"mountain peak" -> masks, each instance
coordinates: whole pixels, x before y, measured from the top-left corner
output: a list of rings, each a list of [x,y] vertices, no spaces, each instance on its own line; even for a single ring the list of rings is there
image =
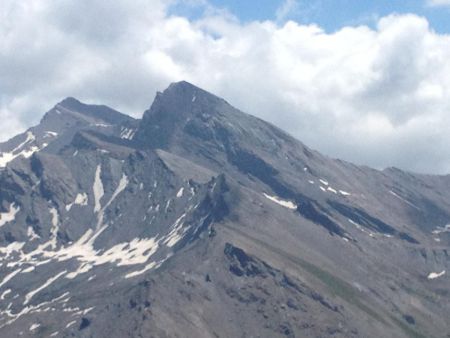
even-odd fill
[[[57,104],[62,106],[64,107],[69,108],[71,108],[70,107],[82,105],[82,104],[80,101],[73,97],[68,97],[66,98]]]
[[[158,92],[152,106],[145,112],[135,139],[140,141],[145,144],[159,148],[164,148],[173,136],[176,130],[182,129],[185,124],[189,121],[200,116],[206,116],[217,115],[233,108],[224,100],[186,81],[169,84],[169,87],[162,92]]]
[[[202,89],[187,81],[183,80],[182,81],[176,82],[171,83],[168,88],[169,89],[179,88],[183,88],[187,90],[202,90]]]
[[[166,90],[162,93],[158,93],[157,98],[162,96],[167,98],[167,100],[173,100],[174,98],[179,102],[183,102],[183,104],[187,105],[212,104],[221,102],[225,102],[223,99],[193,84],[186,81],[182,81],[176,82],[170,84]]]
[[[58,103],[53,109],[44,116],[44,119],[48,118],[48,114],[53,115],[54,111],[58,114],[63,111],[72,115],[75,114],[79,117],[83,116],[84,118],[88,118],[91,122],[99,120],[109,123],[120,123],[128,120],[132,120],[134,119],[117,111],[107,106],[103,105],[98,105],[88,104],[84,103],[73,97],[68,97]]]

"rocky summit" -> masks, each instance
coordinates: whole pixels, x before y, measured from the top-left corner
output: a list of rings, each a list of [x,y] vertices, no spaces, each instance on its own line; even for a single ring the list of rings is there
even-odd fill
[[[0,145],[0,337],[323,337],[450,337],[450,176],[419,175],[393,168],[380,171],[323,156],[271,124],[237,110],[224,100],[186,82],[178,82],[159,94],[139,121],[105,106],[86,105],[73,98],[66,98],[44,115],[40,124]]]

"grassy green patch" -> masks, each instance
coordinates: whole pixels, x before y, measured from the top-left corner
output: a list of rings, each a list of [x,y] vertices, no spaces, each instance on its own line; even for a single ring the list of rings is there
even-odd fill
[[[323,282],[327,287],[330,291],[332,295],[336,296],[348,302],[353,304],[370,316],[382,323],[386,325],[389,325],[383,317],[382,317],[368,306],[362,302],[354,287],[348,283],[339,278],[316,266],[299,258],[294,259],[307,271]]]

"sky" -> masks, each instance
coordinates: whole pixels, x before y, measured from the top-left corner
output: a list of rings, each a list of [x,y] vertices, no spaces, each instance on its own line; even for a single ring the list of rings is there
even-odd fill
[[[219,8],[227,9],[238,16],[241,21],[248,22],[255,20],[267,20],[284,21],[288,19],[293,20],[301,24],[317,24],[329,33],[346,26],[363,24],[375,27],[379,18],[394,13],[399,14],[414,13],[427,18],[435,31],[442,33],[450,33],[450,12],[444,9],[450,5],[450,0],[436,0],[432,1],[414,0],[375,0],[371,1],[365,0],[319,0],[303,1],[261,0],[257,1],[223,0],[213,0],[209,2]]]
[[[2,0],[0,7],[0,141],[5,140],[39,122],[44,113],[65,97],[72,96],[86,103],[104,104],[138,118],[151,104],[157,91],[163,91],[171,82],[186,80],[222,97],[239,109],[264,119],[282,128],[309,146],[329,156],[380,169],[393,166],[421,173],[450,174],[450,16],[450,0],[369,1],[361,0],[314,0],[310,1],[280,0],[239,1],[235,0],[59,0],[30,0],[26,1]]]

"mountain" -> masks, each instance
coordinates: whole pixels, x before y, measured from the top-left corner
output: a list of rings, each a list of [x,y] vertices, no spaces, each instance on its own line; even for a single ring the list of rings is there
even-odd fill
[[[87,105],[71,98],[62,101],[46,114],[39,125],[0,146],[0,335],[6,337],[406,337],[450,337],[450,287],[448,272],[450,265],[450,176],[419,175],[392,168],[380,171],[323,156],[272,125],[238,110],[222,99],[186,82],[178,82],[159,94],[140,120],[135,120],[107,107]]]
[[[84,104],[73,98],[66,98],[45,114],[38,126],[31,128],[25,132],[0,145],[0,169],[5,167],[8,163],[19,157],[30,158],[34,153],[46,148],[47,152],[57,153],[61,147],[71,142],[71,140],[76,133],[81,130],[102,132],[102,134],[118,136],[124,138],[130,138],[137,128],[137,121],[130,117],[105,106],[89,105]]]

